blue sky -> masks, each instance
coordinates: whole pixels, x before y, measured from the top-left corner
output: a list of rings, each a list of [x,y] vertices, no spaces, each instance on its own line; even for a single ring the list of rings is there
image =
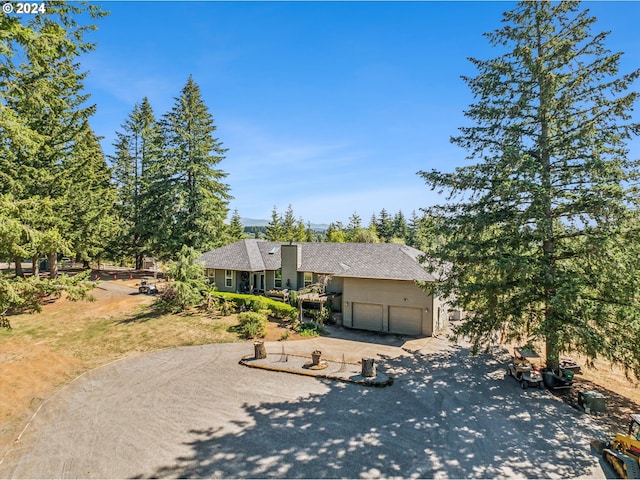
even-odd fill
[[[242,217],[269,219],[274,204],[282,214],[290,203],[296,216],[315,223],[345,222],[355,211],[367,225],[371,215],[385,208],[391,213],[401,210],[406,214],[444,200],[426,187],[416,171],[433,169],[450,170],[465,163],[465,152],[448,141],[466,121],[462,113],[473,100],[460,75],[476,75],[467,57],[490,58],[496,55],[482,34],[499,28],[503,12],[515,6],[510,2],[146,2],[99,2],[111,15],[98,21],[98,30],[89,37],[99,45],[81,64],[90,73],[84,85],[99,109],[91,122],[107,154],[112,153],[115,134],[137,102],[147,95],[158,117],[168,111],[191,74],[198,85],[217,126],[217,136],[229,150],[219,167],[226,172],[233,197],[229,208],[237,208]],[[598,19],[596,30],[612,30],[607,45],[611,50],[625,52],[621,65],[624,73],[640,66],[640,2],[588,2],[584,4]],[[640,156],[640,145],[636,139],[631,146],[634,156]]]

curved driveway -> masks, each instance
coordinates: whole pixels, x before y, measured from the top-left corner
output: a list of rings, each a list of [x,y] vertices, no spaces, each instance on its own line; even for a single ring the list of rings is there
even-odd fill
[[[504,377],[504,358],[485,355],[471,357],[466,349],[457,347],[426,354],[392,354],[392,347],[370,346],[355,342],[325,340],[323,349],[344,348],[355,351],[379,347],[379,365],[396,374],[396,382],[388,388],[375,388],[239,366],[239,358],[252,352],[252,344],[226,344],[177,348],[125,359],[86,373],[47,402],[0,465],[0,477],[31,478],[125,478],[178,477],[259,478],[272,477],[311,478],[372,478],[376,477],[451,478],[508,477],[603,478],[603,472],[589,447],[589,440],[600,434],[590,420],[541,390],[522,391],[516,382]],[[269,352],[280,352],[281,344],[270,344]]]

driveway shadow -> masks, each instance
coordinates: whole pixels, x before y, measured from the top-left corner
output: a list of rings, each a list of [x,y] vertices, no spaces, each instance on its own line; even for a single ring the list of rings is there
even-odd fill
[[[236,422],[236,432],[230,433],[219,425],[205,425],[200,429],[188,430],[192,439],[184,444],[190,452],[150,472],[142,472],[134,478],[158,477],[295,478],[491,478],[500,477],[541,478],[556,477],[563,478],[592,477],[599,461],[590,450],[589,441],[601,434],[593,423],[543,390],[522,390],[517,382],[505,377],[506,356],[502,349],[473,357],[467,348],[455,347],[446,352],[381,359],[378,366],[396,374],[394,385],[383,389],[327,381],[330,388],[326,394],[312,394],[293,401],[271,402],[242,406],[250,421]]]

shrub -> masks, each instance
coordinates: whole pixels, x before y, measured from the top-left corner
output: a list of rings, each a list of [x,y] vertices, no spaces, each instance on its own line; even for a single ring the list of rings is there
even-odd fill
[[[243,312],[238,315],[239,324],[238,331],[243,337],[248,338],[264,337],[266,333],[266,329],[268,321],[266,315],[254,312]]]
[[[259,312],[262,310],[268,309],[267,299],[260,297],[255,297],[248,299],[245,303],[247,308],[254,312]]]
[[[303,337],[311,337],[318,336],[326,332],[321,326],[313,322],[305,322],[298,325],[297,330],[299,334]]]

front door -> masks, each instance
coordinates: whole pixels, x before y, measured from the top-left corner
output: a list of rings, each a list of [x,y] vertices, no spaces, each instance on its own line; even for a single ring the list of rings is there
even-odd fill
[[[259,290],[263,292],[264,290],[265,277],[264,273],[254,273],[253,280],[254,288]]]

